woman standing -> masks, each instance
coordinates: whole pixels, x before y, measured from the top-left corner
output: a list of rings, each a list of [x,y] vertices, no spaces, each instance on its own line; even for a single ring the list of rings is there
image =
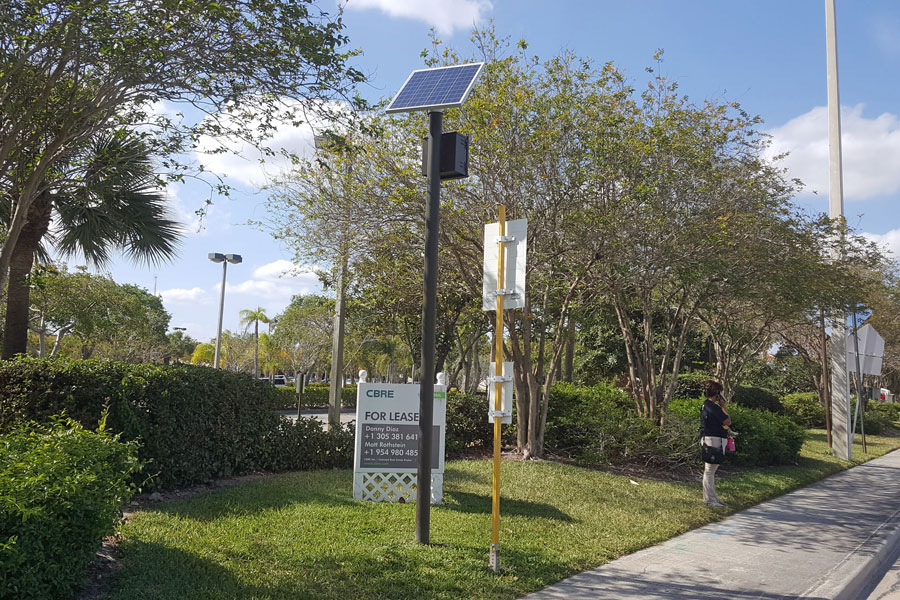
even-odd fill
[[[705,466],[703,478],[703,491],[704,501],[709,505],[715,507],[722,507],[726,506],[717,497],[715,489],[715,474],[724,456],[728,435],[728,428],[731,424],[731,419],[724,408],[725,400],[722,394],[723,386],[716,381],[710,380],[705,383],[705,393],[706,399],[701,410],[701,444],[704,448],[704,456]]]

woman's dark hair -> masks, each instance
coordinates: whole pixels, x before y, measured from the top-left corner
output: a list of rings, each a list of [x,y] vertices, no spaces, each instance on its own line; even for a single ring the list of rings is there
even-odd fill
[[[711,398],[716,396],[722,393],[723,389],[722,384],[714,380],[709,380],[705,382],[705,394],[707,398]]]

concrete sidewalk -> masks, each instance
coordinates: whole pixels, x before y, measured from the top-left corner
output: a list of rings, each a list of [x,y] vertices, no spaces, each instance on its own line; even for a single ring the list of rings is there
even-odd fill
[[[793,598],[838,599],[866,598],[896,559],[900,544],[900,450],[885,456],[665,542],[582,573],[525,597],[529,600],[572,599],[696,599]]]

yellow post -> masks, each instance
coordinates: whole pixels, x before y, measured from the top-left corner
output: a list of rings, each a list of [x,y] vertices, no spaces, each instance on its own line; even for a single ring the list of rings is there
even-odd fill
[[[498,294],[496,298],[495,357],[495,387],[494,410],[493,484],[492,505],[492,527],[491,566],[495,572],[499,571],[500,563],[499,540],[500,512],[500,468],[501,446],[501,418],[499,414],[502,408],[502,391],[503,383],[499,379],[503,374],[503,368],[504,356],[503,352],[504,326],[503,318],[504,302],[504,294]],[[505,255],[505,242],[498,240],[498,264],[497,287],[498,291],[504,289]],[[498,234],[501,238],[505,236],[506,223],[505,206],[499,205],[499,229]]]

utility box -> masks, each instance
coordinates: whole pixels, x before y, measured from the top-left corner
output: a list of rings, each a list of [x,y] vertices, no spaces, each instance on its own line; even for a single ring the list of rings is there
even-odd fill
[[[469,137],[458,132],[448,132],[442,134],[440,156],[440,177],[441,181],[468,177],[468,159]],[[427,177],[428,169],[428,145],[427,138],[422,139],[422,175]]]

